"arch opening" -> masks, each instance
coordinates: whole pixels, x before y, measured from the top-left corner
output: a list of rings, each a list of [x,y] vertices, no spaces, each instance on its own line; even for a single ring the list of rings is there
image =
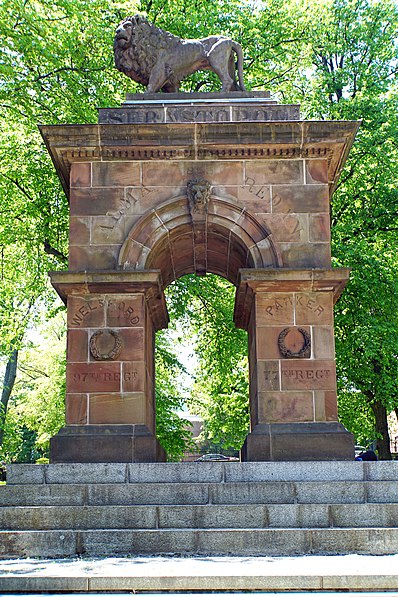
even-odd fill
[[[156,367],[155,381],[156,391],[157,431],[159,441],[172,456],[178,447],[178,435],[185,431],[176,422],[175,414],[178,409],[182,418],[189,414],[199,416],[202,421],[202,431],[199,439],[194,437],[194,445],[182,460],[194,459],[204,453],[215,452],[237,456],[247,434],[249,426],[249,388],[247,332],[236,328],[233,320],[235,289],[231,283],[217,275],[198,276],[194,274],[181,277],[169,285],[165,291],[170,319],[170,329],[157,332]],[[169,352],[173,353],[188,371],[188,377],[183,375],[170,357]]]

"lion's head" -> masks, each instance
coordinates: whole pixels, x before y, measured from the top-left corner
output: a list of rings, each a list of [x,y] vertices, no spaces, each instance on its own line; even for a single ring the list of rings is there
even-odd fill
[[[147,86],[152,69],[157,59],[159,52],[175,44],[180,42],[179,38],[158,28],[152,24],[144,17],[140,15],[134,15],[126,18],[119,24],[116,30],[114,41],[115,67],[134,80]]]

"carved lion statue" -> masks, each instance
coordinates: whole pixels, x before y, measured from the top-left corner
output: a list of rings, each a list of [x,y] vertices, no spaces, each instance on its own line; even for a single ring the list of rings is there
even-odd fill
[[[140,15],[126,17],[117,27],[114,42],[115,62],[116,68],[135,81],[147,86],[147,93],[156,92],[160,90],[167,92],[178,92],[181,79],[199,70],[209,69],[217,74],[222,83],[222,92],[245,90],[243,79],[243,53],[240,45],[232,40],[222,36],[212,36],[197,40],[185,40],[171,34],[153,25],[144,17]],[[234,53],[237,57],[238,71],[238,82],[235,73]]]

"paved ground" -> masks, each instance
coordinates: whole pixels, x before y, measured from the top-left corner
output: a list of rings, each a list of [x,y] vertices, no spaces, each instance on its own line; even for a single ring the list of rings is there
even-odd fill
[[[103,591],[170,591],[262,591],[297,591],[326,592],[330,595],[334,591],[361,591],[362,597],[368,592],[391,591],[390,595],[398,595],[398,554],[383,556],[353,555],[337,556],[255,557],[148,557],[48,560],[21,559],[0,561],[0,594],[48,591],[54,594],[58,591],[97,593]]]

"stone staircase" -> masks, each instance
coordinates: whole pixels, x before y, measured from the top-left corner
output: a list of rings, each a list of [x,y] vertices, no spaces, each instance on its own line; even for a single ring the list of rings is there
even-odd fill
[[[88,557],[105,556],[192,554],[201,555],[284,556],[310,554],[367,554],[380,555],[398,553],[398,462],[333,462],[184,463],[10,465],[6,485],[0,487],[0,558],[32,557],[50,558],[83,555]]]

